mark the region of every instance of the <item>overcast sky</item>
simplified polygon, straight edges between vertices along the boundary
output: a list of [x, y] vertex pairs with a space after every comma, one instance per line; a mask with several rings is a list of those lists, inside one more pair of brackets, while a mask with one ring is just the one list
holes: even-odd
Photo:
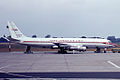
[[31, 35], [35, 34], [40, 37], [44, 37], [45, 35], [49, 34], [53, 36], [64, 37], [68, 37], [91, 36], [98, 36], [105, 37], [113, 35], [117, 37], [120, 37], [120, 0], [0, 0], [0, 36], [4, 35], [2, 34], [7, 34], [8, 36], [8, 30], [6, 29], [7, 21], [14, 21], [16, 24], [24, 34], [28, 36], [33, 36]]

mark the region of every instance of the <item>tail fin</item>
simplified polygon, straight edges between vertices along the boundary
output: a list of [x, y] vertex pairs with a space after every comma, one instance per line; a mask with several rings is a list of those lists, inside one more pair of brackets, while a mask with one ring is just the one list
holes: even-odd
[[20, 38], [25, 37], [17, 27], [18, 26], [14, 25], [16, 24], [11, 21], [8, 21], [8, 24], [7, 29], [8, 27], [11, 35], [11, 38], [16, 39]]

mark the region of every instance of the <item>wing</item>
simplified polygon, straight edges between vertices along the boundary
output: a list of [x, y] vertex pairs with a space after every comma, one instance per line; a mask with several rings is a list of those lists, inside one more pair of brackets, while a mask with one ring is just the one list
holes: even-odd
[[68, 43], [53, 43], [57, 46], [59, 47], [57, 48], [64, 48], [66, 50], [86, 50], [86, 47], [84, 45], [80, 44]]

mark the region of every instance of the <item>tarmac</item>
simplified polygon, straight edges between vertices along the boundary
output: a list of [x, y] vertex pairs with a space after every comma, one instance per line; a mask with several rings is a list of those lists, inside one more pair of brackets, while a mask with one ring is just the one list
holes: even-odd
[[114, 53], [110, 52], [104, 53], [94, 53], [90, 51], [88, 52], [75, 52], [74, 55], [71, 51], [67, 54], [60, 54], [56, 52], [49, 52], [45, 51], [47, 52], [35, 52], [32, 54], [25, 54], [22, 52], [1, 52], [0, 55], [0, 78], [38, 78], [95, 78], [100, 79], [98, 78], [107, 79], [120, 79], [120, 53]]

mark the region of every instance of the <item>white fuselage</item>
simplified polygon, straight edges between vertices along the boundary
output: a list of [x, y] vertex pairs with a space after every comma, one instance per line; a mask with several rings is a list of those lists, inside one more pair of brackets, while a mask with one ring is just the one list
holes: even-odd
[[104, 39], [92, 38], [31, 38], [27, 37], [25, 38], [21, 38], [19, 43], [25, 45], [35, 46], [40, 47], [47, 47], [56, 46], [55, 43], [65, 44], [71, 46], [81, 46], [79, 47], [84, 46], [88, 48], [94, 48], [98, 47], [102, 48], [103, 46], [103, 48], [112, 46], [114, 45], [111, 45], [109, 40]]
[[60, 52], [64, 52], [64, 50], [79, 50], [77, 51], [85, 50], [87, 48], [106, 48], [115, 46], [111, 43], [110, 42], [110, 41], [106, 39], [90, 38], [35, 38], [27, 37], [22, 33], [21, 32], [15, 24], [16, 23], [14, 23], [10, 21], [8, 22], [8, 26], [11, 36], [12, 39], [11, 40], [13, 39], [13, 42], [24, 45], [31, 47], [30, 46], [38, 47], [42, 47], [46, 48], [44, 47], [48, 48], [46, 47], [50, 48], [48, 47], [53, 48], [58, 48], [62, 51]]

